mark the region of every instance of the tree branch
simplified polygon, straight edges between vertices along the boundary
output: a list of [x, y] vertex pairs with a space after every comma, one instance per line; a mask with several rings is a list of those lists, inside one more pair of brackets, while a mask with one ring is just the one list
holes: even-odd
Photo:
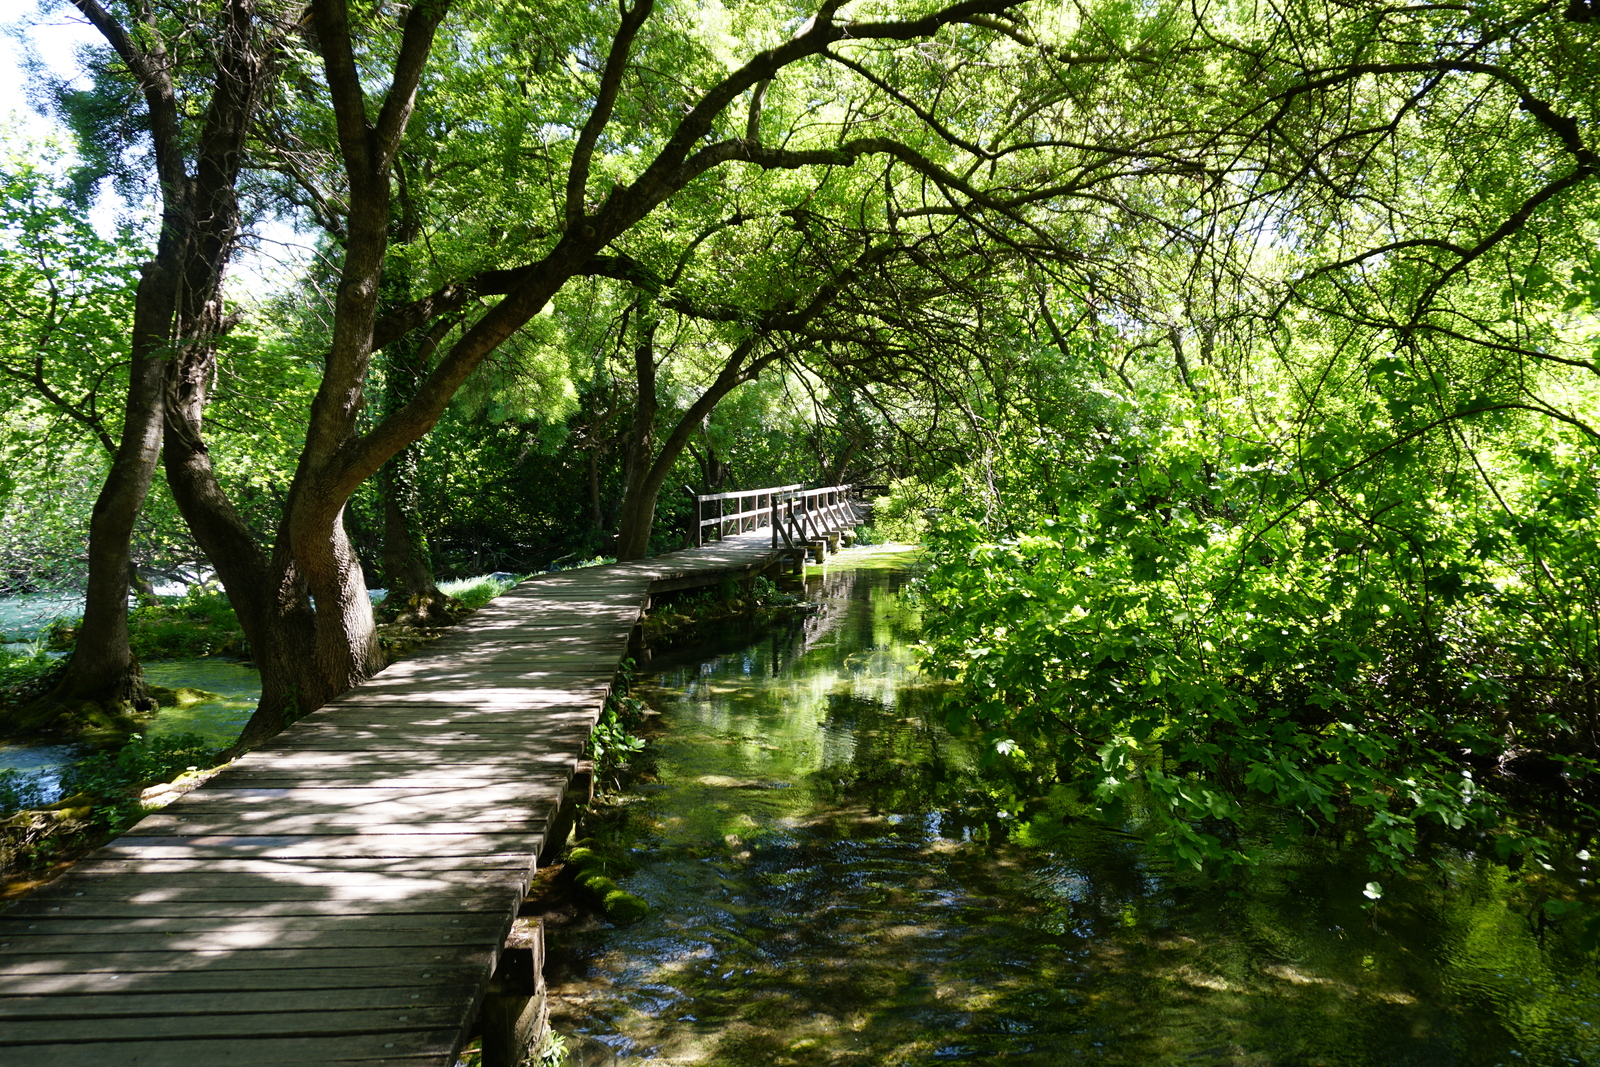
[[595, 143], [611, 117], [628, 61], [633, 40], [653, 10], [653, 0], [636, 0], [632, 9], [623, 8], [621, 21], [611, 45], [594, 106], [575, 143], [566, 189], [565, 217], [567, 228], [577, 228], [585, 214], [585, 197]]

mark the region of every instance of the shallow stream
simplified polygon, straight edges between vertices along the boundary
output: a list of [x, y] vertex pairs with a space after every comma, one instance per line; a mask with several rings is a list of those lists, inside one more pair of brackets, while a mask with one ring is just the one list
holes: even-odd
[[1153, 862], [1133, 836], [1085, 824], [1048, 849], [1007, 843], [984, 812], [974, 750], [939, 726], [941, 691], [915, 675], [910, 648], [920, 625], [901, 570], [845, 570], [833, 565], [819, 590], [824, 610], [801, 624], [655, 663], [640, 688], [665, 722], [650, 772], [615, 800], [607, 845], [630, 855], [638, 871], [618, 881], [653, 904], [653, 915], [632, 927], [553, 928], [548, 966], [554, 1027], [569, 1037], [570, 1063], [870, 1065], [1002, 1062], [1023, 1064], [1456, 1065], [1600, 1063], [1600, 985], [1594, 965], [1540, 940], [1524, 913], [1511, 909], [1510, 874], [1457, 854], [1387, 881], [1383, 903], [1368, 911], [1361, 889], [1373, 876], [1362, 857], [1307, 842], [1285, 845], [1244, 888], [1228, 890]]

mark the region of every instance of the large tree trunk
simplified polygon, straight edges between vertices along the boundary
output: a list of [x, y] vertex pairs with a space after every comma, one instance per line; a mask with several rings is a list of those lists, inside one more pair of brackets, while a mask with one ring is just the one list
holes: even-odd
[[136, 295], [129, 388], [122, 433], [110, 470], [92, 512], [90, 525], [89, 570], [83, 621], [66, 674], [45, 699], [55, 703], [87, 701], [149, 709], [150, 701], [141, 670], [129, 644], [128, 606], [132, 532], [152, 482], [160, 451], [167, 363], [163, 355], [174, 319], [179, 241], [174, 232], [182, 220], [174, 220], [164, 227], [156, 260], [145, 267]]
[[155, 261], [146, 267], [137, 289], [132, 329], [130, 382], [121, 437], [110, 472], [92, 513], [85, 615], [69, 668], [48, 701], [87, 700], [150, 706], [141, 670], [130, 649], [127, 615], [132, 532], [152, 481], [161, 446], [168, 375], [187, 350], [206, 350], [223, 325], [220, 288], [240, 216], [235, 195], [240, 153], [267, 69], [266, 46], [256, 31], [253, 0], [232, 0], [221, 15], [218, 66], [197, 144], [193, 176], [186, 168], [182, 130], [183, 118], [167, 57], [157, 38], [138, 43], [94, 0], [77, 0], [77, 5], [137, 77], [151, 116], [157, 175], [162, 195], [162, 224]]
[[761, 340], [753, 336], [738, 345], [728, 356], [717, 378], [680, 418], [657, 451], [654, 447], [654, 421], [657, 409], [653, 348], [647, 360], [636, 351], [636, 371], [642, 405], [648, 388], [650, 422], [647, 434], [637, 412], [630, 440], [628, 480], [622, 508], [617, 547], [618, 560], [641, 559], [648, 547], [660, 492], [675, 463], [698, 429], [720, 401], [739, 385], [756, 377], [760, 371], [779, 356], [777, 349], [745, 365]]
[[443, 596], [437, 588], [425, 540], [418, 526], [415, 507], [415, 468], [413, 449], [406, 449], [389, 461], [380, 476], [380, 493], [383, 505], [383, 562], [388, 601], [398, 604], [414, 604], [419, 609]]
[[261, 675], [262, 697], [234, 751], [248, 750], [366, 678], [383, 666], [370, 601], [359, 561], [342, 526], [342, 506], [319, 509], [310, 505], [300, 480], [292, 489], [275, 550], [268, 556], [218, 484], [207, 453], [193, 426], [203, 408], [203, 392], [186, 393], [169, 420], [165, 443], [166, 473], [176, 501], [192, 532], [216, 568], [247, 637]]
[[619, 562], [641, 559], [647, 554], [659, 488], [659, 478], [653, 488], [650, 484], [654, 463], [655, 420], [659, 409], [657, 390], [654, 338], [659, 322], [651, 299], [645, 296], [639, 304], [634, 351], [636, 398], [625, 460], [625, 491], [620, 513], [615, 553]]

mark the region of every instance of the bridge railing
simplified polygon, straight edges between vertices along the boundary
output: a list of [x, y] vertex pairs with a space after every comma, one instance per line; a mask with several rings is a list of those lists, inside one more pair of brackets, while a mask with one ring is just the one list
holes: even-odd
[[[804, 487], [800, 484], [743, 491], [712, 494], [691, 494], [695, 503], [694, 543], [696, 547], [732, 534], [742, 533], [766, 527], [772, 520], [773, 510], [778, 500]], [[708, 509], [715, 512], [708, 517]]]
[[697, 547], [730, 535], [771, 527], [773, 548], [783, 547], [798, 551], [830, 534], [851, 528], [861, 520], [853, 502], [853, 486], [848, 484], [806, 490], [800, 484], [715, 494], [691, 494], [695, 503], [694, 543]]
[[772, 503], [773, 547], [801, 551], [807, 546], [832, 534], [853, 528], [861, 520], [852, 500], [852, 485], [846, 484], [790, 493]]

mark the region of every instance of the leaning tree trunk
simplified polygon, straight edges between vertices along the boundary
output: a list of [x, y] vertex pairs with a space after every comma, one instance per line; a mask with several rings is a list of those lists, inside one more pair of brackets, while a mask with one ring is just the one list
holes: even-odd
[[311, 480], [303, 473], [291, 489], [274, 551], [268, 556], [220, 487], [195, 424], [204, 408], [203, 389], [180, 394], [165, 437], [165, 468], [175, 499], [193, 534], [216, 568], [247, 637], [261, 677], [262, 693], [258, 707], [232, 751], [249, 750], [377, 671], [383, 665], [370, 601], [359, 561], [342, 525], [343, 505], [330, 506], [304, 487]]
[[179, 242], [170, 219], [158, 245], [157, 260], [146, 265], [136, 292], [129, 387], [121, 437], [105, 482], [94, 507], [90, 523], [89, 568], [84, 616], [66, 674], [44, 700], [53, 703], [91, 702], [149, 709], [150, 701], [141, 669], [131, 650], [128, 623], [132, 533], [151, 484], [160, 452], [167, 368], [164, 354], [174, 319]]
[[659, 407], [657, 393], [654, 339], [659, 320], [654, 313], [653, 303], [648, 296], [641, 298], [634, 355], [637, 391], [625, 462], [625, 491], [619, 515], [619, 526], [615, 549], [617, 560], [624, 561], [640, 559], [647, 554], [660, 484], [659, 477], [653, 488], [650, 483], [654, 467], [655, 422]]
[[76, 4], [137, 77], [148, 108], [162, 205], [162, 222], [155, 261], [146, 267], [137, 289], [131, 339], [131, 370], [122, 436], [90, 522], [90, 564], [84, 619], [67, 673], [46, 700], [150, 704], [141, 671], [129, 647], [128, 603], [132, 532], [152, 482], [161, 449], [169, 377], [186, 348], [207, 349], [224, 325], [221, 302], [223, 275], [240, 217], [235, 191], [242, 148], [268, 67], [265, 57], [270, 48], [257, 33], [253, 0], [229, 0], [218, 24], [218, 59], [211, 96], [198, 131], [193, 175], [186, 167], [183, 127], [185, 118], [171, 77], [170, 60], [159, 42], [137, 41], [104, 8], [88, 0]]
[[637, 412], [630, 440], [629, 471], [617, 544], [618, 560], [642, 559], [648, 547], [659, 495], [677, 460], [690, 443], [693, 435], [724, 397], [739, 385], [752, 380], [781, 353], [777, 349], [745, 365], [760, 342], [760, 337], [750, 337], [736, 346], [726, 359], [718, 377], [688, 409], [662, 443], [658, 452], [654, 451], [655, 371], [653, 359], [642, 359], [636, 351], [636, 367], [642, 400], [648, 384], [650, 424], [647, 434]]

